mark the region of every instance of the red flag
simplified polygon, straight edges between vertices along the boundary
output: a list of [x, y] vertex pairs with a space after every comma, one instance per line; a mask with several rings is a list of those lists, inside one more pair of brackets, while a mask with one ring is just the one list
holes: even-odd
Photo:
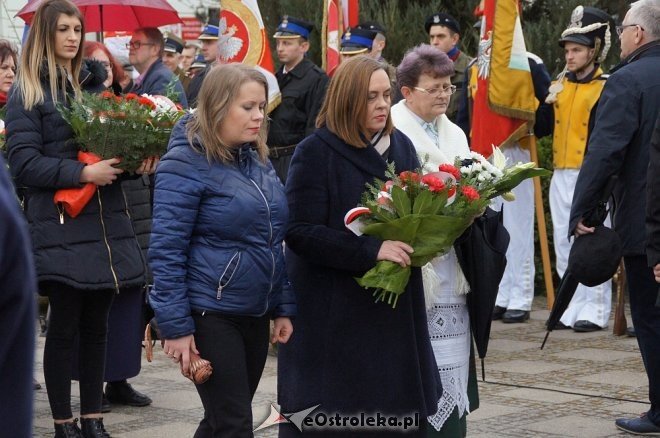
[[352, 27], [358, 25], [358, 19], [359, 5], [358, 0], [324, 0], [324, 12], [322, 34], [323, 68], [330, 77], [341, 62], [340, 51], [340, 40], [343, 33], [347, 27]]
[[524, 136], [528, 130], [528, 123], [533, 123], [538, 103], [534, 94], [533, 84], [520, 23], [518, 0], [484, 0], [481, 37], [477, 62], [471, 69], [471, 88], [474, 88], [476, 77], [476, 90], [473, 94], [474, 98], [472, 121], [472, 132], [471, 149], [487, 157], [492, 153], [492, 146], [507, 146]]

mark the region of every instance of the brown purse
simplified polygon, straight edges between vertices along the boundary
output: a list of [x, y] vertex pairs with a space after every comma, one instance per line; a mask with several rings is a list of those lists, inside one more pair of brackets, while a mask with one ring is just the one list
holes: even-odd
[[[213, 371], [211, 363], [207, 360], [202, 358], [197, 354], [191, 351], [190, 356], [189, 374], [188, 378], [195, 384], [202, 384], [208, 380]], [[146, 358], [148, 362], [152, 362], [153, 358], [153, 347], [155, 343], [153, 338], [152, 331], [160, 338], [157, 325], [155, 319], [152, 319], [145, 328], [144, 339]], [[161, 346], [164, 346], [164, 340], [161, 339]]]

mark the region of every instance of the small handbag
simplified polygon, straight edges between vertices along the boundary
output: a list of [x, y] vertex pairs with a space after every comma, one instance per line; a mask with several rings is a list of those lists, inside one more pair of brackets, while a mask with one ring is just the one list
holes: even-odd
[[[187, 377], [194, 383], [199, 385], [205, 383], [210, 377], [213, 371], [211, 363], [207, 360], [202, 358], [197, 354], [191, 351], [190, 356], [189, 374]], [[157, 324], [154, 318], [146, 325], [144, 339], [146, 358], [148, 362], [152, 362], [153, 358], [153, 347], [155, 344], [154, 335], [156, 335], [157, 339], [161, 339], [161, 346], [164, 346], [164, 341], [160, 335]]]

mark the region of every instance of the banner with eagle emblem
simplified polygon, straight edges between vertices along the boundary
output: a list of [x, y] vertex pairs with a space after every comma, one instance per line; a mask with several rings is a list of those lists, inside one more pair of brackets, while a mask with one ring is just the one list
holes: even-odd
[[278, 84], [274, 74], [274, 67], [268, 38], [257, 0], [221, 0], [218, 43], [218, 58], [221, 63], [242, 63], [254, 66], [267, 77], [269, 89], [269, 99], [268, 112], [272, 111], [280, 102], [281, 96]]

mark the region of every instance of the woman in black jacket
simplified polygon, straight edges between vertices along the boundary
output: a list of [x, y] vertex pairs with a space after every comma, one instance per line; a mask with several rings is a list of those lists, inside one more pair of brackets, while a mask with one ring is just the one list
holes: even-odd
[[[30, 225], [40, 291], [48, 295], [51, 308], [51, 319], [44, 352], [44, 373], [57, 437], [107, 437], [100, 412], [106, 343], [107, 317], [114, 295], [128, 288], [143, 286], [145, 279], [144, 264], [127, 211], [120, 185], [115, 183], [122, 171], [112, 166], [119, 160], [111, 159], [87, 166], [77, 161], [77, 146], [71, 129], [58, 112], [57, 105], [66, 105], [68, 101], [80, 98], [81, 88], [79, 81], [83, 54], [80, 48], [84, 38], [84, 27], [81, 12], [69, 0], [44, 0], [36, 11], [24, 50], [17, 82], [8, 102], [7, 137], [10, 168], [18, 183], [28, 188], [25, 204], [25, 213]], [[80, 187], [91, 182], [98, 186], [97, 193], [76, 218], [69, 217], [63, 209], [52, 200], [57, 189]], [[80, 356], [79, 361], [82, 431], [78, 428], [71, 411], [71, 388], [72, 350], [74, 338], [80, 334]]]

